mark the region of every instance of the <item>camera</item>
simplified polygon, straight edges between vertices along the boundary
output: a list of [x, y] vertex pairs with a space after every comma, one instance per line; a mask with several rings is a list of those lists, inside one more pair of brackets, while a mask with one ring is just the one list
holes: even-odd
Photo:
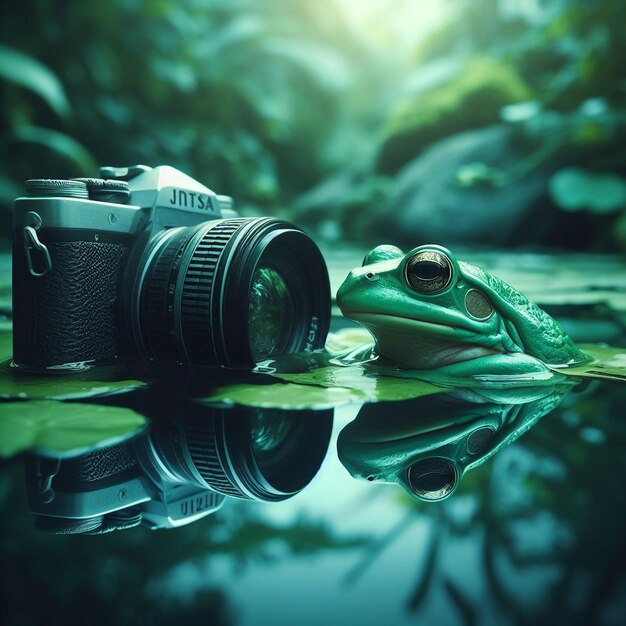
[[190, 400], [149, 393], [142, 409], [152, 420], [152, 429], [134, 439], [87, 452], [75, 457], [61, 459], [32, 453], [24, 461], [29, 508], [36, 515], [36, 525], [39, 530], [56, 534], [100, 534], [141, 525], [154, 529], [179, 527], [198, 520], [216, 511], [230, 498], [267, 502], [279, 502], [294, 496], [307, 486], [319, 470], [328, 450], [333, 422], [333, 410], [290, 411], [241, 407], [227, 408], [209, 406]]
[[302, 230], [283, 220], [266, 217], [244, 218], [233, 211], [231, 198], [217, 194], [185, 174], [167, 165], [154, 168], [140, 165], [122, 168], [100, 167], [100, 179], [32, 179], [25, 182], [25, 196], [15, 200], [13, 264], [14, 366], [50, 370], [81, 369], [133, 356], [158, 362], [245, 368], [276, 354], [316, 350], [324, 345], [330, 321], [330, 289], [327, 269], [318, 247]]

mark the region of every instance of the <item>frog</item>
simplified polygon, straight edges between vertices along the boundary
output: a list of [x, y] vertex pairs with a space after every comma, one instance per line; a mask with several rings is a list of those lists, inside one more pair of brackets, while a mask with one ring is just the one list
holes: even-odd
[[373, 352], [380, 363], [390, 365], [397, 371], [450, 371], [457, 377], [467, 374], [479, 377], [481, 372], [501, 372], [504, 381], [528, 374], [535, 380], [542, 375], [549, 378], [550, 372], [589, 361], [589, 357], [579, 349], [558, 322], [524, 295], [497, 277], [480, 268], [460, 260], [447, 248], [434, 244], [419, 245], [407, 253], [392, 245], [379, 245], [365, 256], [362, 266], [351, 271], [337, 292], [337, 303], [343, 315], [363, 325], [374, 336]]
[[355, 420], [346, 425], [338, 435], [337, 448], [339, 460], [354, 478], [377, 483], [398, 484], [416, 499], [429, 502], [444, 500], [455, 491], [466, 472], [480, 466], [502, 449], [515, 441], [529, 430], [542, 418], [551, 413], [576, 386], [578, 381], [568, 378], [555, 384], [526, 387], [523, 391], [512, 389], [503, 390], [497, 401], [485, 400], [480, 394], [468, 393], [463, 388], [391, 403], [365, 404], [360, 410]]

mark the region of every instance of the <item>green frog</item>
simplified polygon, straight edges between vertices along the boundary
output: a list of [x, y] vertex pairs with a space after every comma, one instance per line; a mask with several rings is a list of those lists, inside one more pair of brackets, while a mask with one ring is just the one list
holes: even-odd
[[437, 245], [422, 245], [405, 254], [397, 247], [384, 245], [377, 247], [367, 254], [361, 267], [351, 272], [338, 291], [337, 302], [343, 314], [365, 326], [375, 338], [374, 350], [380, 361], [401, 370], [445, 370], [457, 376], [496, 372], [511, 378], [528, 375], [535, 379], [550, 375], [551, 369], [578, 364], [589, 360], [554, 319], [523, 295], [501, 280], [479, 268], [457, 260], [449, 250]]
[[427, 395], [414, 399], [390, 403], [371, 403], [363, 406], [355, 420], [345, 426], [338, 436], [337, 445], [339, 459], [353, 477], [371, 482], [399, 484], [417, 499], [428, 501], [441, 500], [451, 495], [466, 472], [480, 465], [524, 434], [544, 416], [554, 410], [578, 382], [569, 378], [554, 385], [527, 387], [523, 392], [509, 388], [496, 402], [488, 401], [468, 390], [456, 389], [452, 392]]

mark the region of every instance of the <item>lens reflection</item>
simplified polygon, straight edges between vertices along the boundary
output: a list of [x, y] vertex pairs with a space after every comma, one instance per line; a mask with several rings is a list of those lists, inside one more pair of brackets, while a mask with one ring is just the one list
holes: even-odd
[[259, 267], [253, 277], [249, 300], [249, 306], [248, 327], [251, 352], [256, 362], [261, 361], [276, 353], [284, 351], [291, 334], [291, 325], [294, 318], [294, 306], [291, 294], [284, 279], [276, 269], [269, 267]]
[[283, 417], [279, 415], [266, 411], [257, 415], [253, 418], [251, 429], [251, 434], [252, 446], [256, 457], [259, 458], [275, 453], [279, 447], [283, 444], [289, 433], [291, 423]]

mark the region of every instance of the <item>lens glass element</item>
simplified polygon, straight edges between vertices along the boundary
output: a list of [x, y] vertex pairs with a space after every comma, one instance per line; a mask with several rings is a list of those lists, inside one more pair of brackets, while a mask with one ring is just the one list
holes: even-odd
[[256, 362], [261, 361], [274, 354], [284, 351], [291, 334], [291, 327], [294, 317], [294, 303], [290, 292], [284, 279], [278, 271], [271, 267], [259, 267], [254, 274], [249, 299], [248, 331], [249, 335], [251, 352]]
[[282, 414], [271, 411], [264, 411], [258, 413], [251, 421], [251, 444], [253, 455], [260, 470], [266, 479], [272, 480], [273, 476], [279, 476], [289, 470], [289, 462], [293, 460], [293, 453], [299, 442], [299, 433], [294, 433], [293, 420], [286, 419]]

